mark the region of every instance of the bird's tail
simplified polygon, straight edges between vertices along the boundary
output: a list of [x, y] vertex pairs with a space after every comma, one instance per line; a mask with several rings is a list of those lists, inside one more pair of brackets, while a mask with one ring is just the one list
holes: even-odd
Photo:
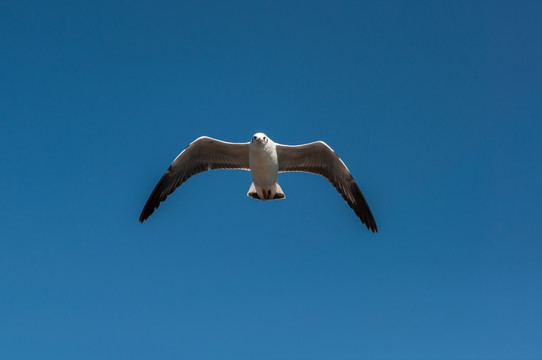
[[255, 187], [254, 183], [252, 183], [247, 194], [247, 196], [260, 200], [265, 200], [284, 199], [285, 195], [282, 189], [278, 183], [275, 184], [275, 193], [273, 197], [270, 196], [262, 199], [258, 193]]

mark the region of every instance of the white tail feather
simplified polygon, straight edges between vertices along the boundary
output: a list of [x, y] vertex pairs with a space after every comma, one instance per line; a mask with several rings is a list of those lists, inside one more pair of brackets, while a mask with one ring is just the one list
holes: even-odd
[[270, 198], [262, 199], [258, 193], [254, 184], [255, 183], [252, 183], [247, 193], [247, 196], [250, 197], [261, 200], [266, 200], [281, 199], [285, 198], [285, 195], [282, 189], [278, 183], [275, 184], [275, 192], [274, 197]]

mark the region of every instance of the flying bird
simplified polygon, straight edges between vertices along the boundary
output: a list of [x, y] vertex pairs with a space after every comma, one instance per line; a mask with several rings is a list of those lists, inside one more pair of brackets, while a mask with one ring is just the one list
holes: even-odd
[[305, 172], [317, 174], [328, 179], [369, 230], [377, 233], [377, 226], [370, 209], [363, 195], [345, 164], [327, 144], [321, 141], [292, 146], [275, 143], [263, 133], [255, 133], [249, 143], [231, 143], [204, 136], [197, 139], [191, 143], [176, 157], [153, 190], [144, 207], [139, 218], [140, 223], [144, 222], [165, 199], [178, 187], [194, 175], [212, 169], [238, 169], [251, 171], [252, 183], [248, 191], [247, 196], [260, 200], [284, 199], [285, 195], [277, 180], [278, 172]]

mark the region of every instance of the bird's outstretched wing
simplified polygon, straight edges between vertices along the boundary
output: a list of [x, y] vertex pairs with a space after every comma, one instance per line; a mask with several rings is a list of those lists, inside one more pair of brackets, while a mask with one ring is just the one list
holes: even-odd
[[365, 199], [347, 167], [334, 151], [325, 142], [319, 141], [312, 143], [294, 146], [276, 144], [277, 154], [279, 166], [279, 172], [307, 172], [320, 175], [328, 179], [342, 196], [360, 219], [371, 231], [377, 232], [377, 226], [370, 209]]
[[200, 137], [190, 144], [176, 157], [153, 190], [144, 207], [139, 218], [140, 224], [147, 219], [167, 196], [193, 175], [212, 169], [249, 169], [249, 160], [248, 143], [231, 143], [222, 141], [208, 137]]

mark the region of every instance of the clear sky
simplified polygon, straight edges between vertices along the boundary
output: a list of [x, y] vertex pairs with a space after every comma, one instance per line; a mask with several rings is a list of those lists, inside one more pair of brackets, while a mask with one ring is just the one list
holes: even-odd
[[[21, 1], [0, 1], [0, 201], [0, 359], [542, 359], [542, 224], [541, 220], [542, 2], [456, 1], [353, 2], [335, 1]], [[137, 217], [154, 186], [176, 155], [195, 138], [204, 135], [245, 143], [258, 130], [284, 145], [324, 140], [342, 157], [365, 195], [379, 227], [379, 234], [370, 233], [327, 181], [311, 174], [283, 174], [278, 177], [287, 199], [265, 203], [246, 197], [251, 175], [243, 171], [211, 171], [194, 177], [182, 186], [142, 225]]]

